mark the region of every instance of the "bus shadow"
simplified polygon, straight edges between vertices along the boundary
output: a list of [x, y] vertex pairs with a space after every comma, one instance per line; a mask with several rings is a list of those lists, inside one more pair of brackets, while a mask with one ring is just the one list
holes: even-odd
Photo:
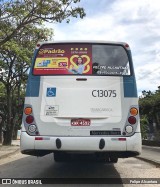
[[37, 157], [28, 156], [23, 158], [23, 157], [15, 161], [8, 163], [0, 165], [0, 177], [3, 178], [23, 178], [21, 179], [28, 178], [42, 178], [42, 179], [46, 178], [50, 178], [56, 184], [91, 184], [109, 184], [106, 186], [112, 186], [112, 184], [118, 183], [118, 186], [123, 186], [120, 175], [119, 174], [114, 166], [114, 164], [108, 163], [107, 164], [91, 162], [79, 162], [59, 163], [55, 163], [53, 158], [53, 154], [50, 154], [43, 157], [41, 157], [37, 159]]
[[[89, 162], [83, 161], [77, 162], [79, 161], [69, 162], [63, 162], [57, 163], [53, 161], [53, 164], [48, 167], [46, 171], [42, 171], [39, 175], [43, 178], [53, 178], [58, 179], [62, 181], [62, 183], [67, 183], [74, 184], [72, 183], [81, 184], [106, 184], [110, 183], [110, 185], [116, 183], [118, 183], [119, 186], [123, 186], [121, 178], [119, 174], [114, 166], [114, 164], [110, 163], [103, 163]], [[39, 176], [34, 176], [36, 177], [40, 176], [38, 175]]]

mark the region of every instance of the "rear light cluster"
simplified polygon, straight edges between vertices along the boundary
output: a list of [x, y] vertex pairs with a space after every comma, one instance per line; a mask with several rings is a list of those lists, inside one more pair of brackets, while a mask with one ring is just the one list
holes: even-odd
[[37, 131], [37, 127], [34, 121], [33, 113], [32, 108], [33, 107], [27, 106], [24, 108], [24, 124], [27, 132], [31, 135], [37, 135], [40, 133]]
[[35, 118], [31, 115], [32, 113], [32, 108], [30, 107], [26, 107], [24, 110], [25, 116], [26, 114], [26, 120], [25, 118], [26, 122], [26, 123], [30, 124], [33, 123], [34, 119]]
[[138, 113], [138, 109], [136, 108], [131, 108], [130, 111], [130, 115], [132, 115], [128, 118], [128, 122], [132, 125], [134, 125], [136, 122], [136, 118], [135, 117]]
[[135, 131], [137, 122], [138, 109], [136, 107], [132, 107], [129, 112], [127, 123], [125, 127], [125, 132], [123, 132], [123, 135], [131, 134]]

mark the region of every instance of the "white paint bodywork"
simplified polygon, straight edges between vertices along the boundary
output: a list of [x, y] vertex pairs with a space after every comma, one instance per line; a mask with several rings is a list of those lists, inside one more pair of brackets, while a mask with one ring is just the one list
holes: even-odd
[[[92, 152], [97, 152], [116, 151], [124, 151], [141, 152], [141, 143], [140, 145], [141, 139], [141, 134], [139, 133], [135, 133], [135, 135], [130, 137], [126, 137], [126, 141], [121, 141], [115, 140], [114, 141], [112, 137], [59, 137], [54, 137], [44, 136], [42, 137], [47, 139], [45, 140], [35, 140], [35, 136], [29, 136], [26, 132], [22, 132], [21, 135], [21, 151], [26, 150], [34, 150], [32, 149], [39, 150], [50, 150], [57, 151], [55, 150], [62, 151], [73, 151], [77, 152], [81, 151]], [[101, 138], [105, 139], [105, 146], [103, 150], [99, 150], [99, 142]], [[62, 143], [62, 146], [60, 150], [56, 147], [56, 138], [60, 138]]]
[[[140, 125], [138, 124], [135, 134], [130, 137], [126, 137], [126, 141], [116, 141], [112, 140], [113, 136], [90, 136], [90, 130], [113, 130], [114, 128], [118, 128], [122, 131], [125, 125], [129, 111], [131, 105], [138, 105], [138, 98], [124, 98], [123, 87], [123, 81], [122, 77], [86, 77], [88, 81], [76, 81], [77, 77], [71, 77], [57, 76], [58, 77], [47, 76], [41, 77], [39, 97], [26, 97], [25, 104], [31, 104], [32, 106], [34, 117], [40, 133], [41, 137], [49, 137], [49, 140], [35, 141], [35, 136], [29, 136], [25, 131], [23, 124], [22, 123], [21, 146], [21, 151], [29, 149], [42, 150], [51, 150], [55, 151], [57, 150], [55, 142], [56, 138], [60, 138], [62, 142], [62, 146], [61, 151], [102, 151], [99, 148], [99, 142], [102, 137], [106, 141], [103, 151], [131, 151], [141, 152], [141, 142]], [[98, 97], [96, 98], [92, 96], [92, 91], [97, 89], [109, 90], [116, 89], [117, 98], [110, 98]], [[87, 118], [91, 120], [91, 126], [71, 126], [71, 118]], [[45, 116], [45, 106], [59, 106], [58, 114], [50, 116]], [[48, 87], [56, 87], [56, 97], [46, 97], [46, 91]], [[111, 108], [111, 111], [95, 112], [91, 112], [90, 108]]]

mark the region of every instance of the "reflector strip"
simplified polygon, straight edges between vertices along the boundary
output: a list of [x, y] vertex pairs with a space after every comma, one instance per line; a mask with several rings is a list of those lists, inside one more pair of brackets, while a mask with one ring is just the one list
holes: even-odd
[[35, 140], [43, 140], [43, 137], [35, 137]]
[[35, 137], [35, 140], [50, 140], [50, 138], [48, 137]]
[[51, 139], [47, 137], [43, 137], [43, 140], [49, 140]]
[[112, 141], [118, 141], [118, 138], [111, 138]]
[[119, 141], [126, 141], [126, 138], [118, 138]]
[[126, 141], [126, 138], [111, 138], [112, 141]]

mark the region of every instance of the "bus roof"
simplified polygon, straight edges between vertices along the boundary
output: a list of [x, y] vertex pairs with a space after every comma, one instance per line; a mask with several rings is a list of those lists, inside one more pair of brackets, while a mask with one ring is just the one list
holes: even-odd
[[51, 44], [53, 43], [55, 44], [68, 43], [66, 44], [73, 43], [71, 44], [76, 43], [85, 43], [90, 44], [90, 43], [105, 44], [112, 44], [123, 45], [127, 50], [131, 50], [130, 49], [129, 45], [125, 42], [108, 41], [98, 40], [58, 40], [60, 41], [56, 40], [58, 41], [42, 41], [41, 43], [41, 41], [37, 43], [36, 49], [38, 49], [41, 45], [46, 44]]

